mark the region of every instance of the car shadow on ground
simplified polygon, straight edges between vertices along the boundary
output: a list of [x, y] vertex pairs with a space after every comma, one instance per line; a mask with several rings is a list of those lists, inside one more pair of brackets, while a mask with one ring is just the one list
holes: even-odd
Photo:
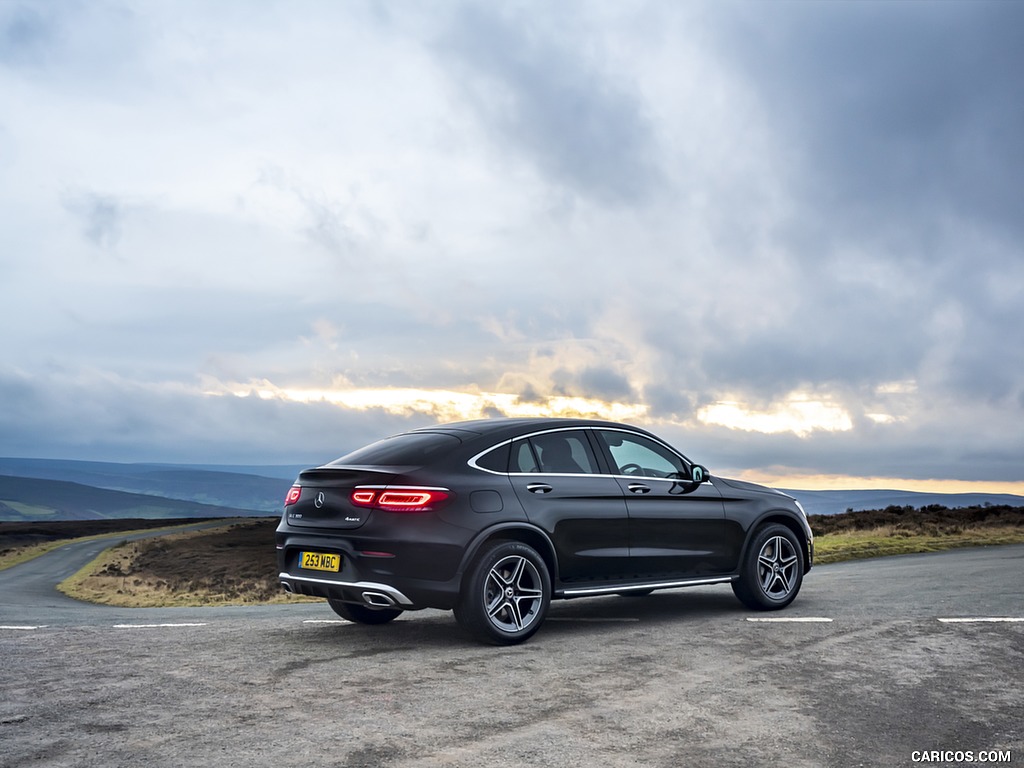
[[[533, 640], [582, 638], [610, 632], [621, 632], [630, 627], [676, 624], [681, 629], [710, 622], [733, 621], [752, 613], [740, 604], [729, 588], [705, 588], [657, 592], [644, 596], [609, 596], [553, 601], [544, 624]], [[383, 626], [368, 626], [344, 622], [307, 625], [304, 637], [314, 643], [327, 643], [334, 646], [349, 645], [349, 652], [358, 655], [378, 654], [425, 648], [484, 647], [463, 631], [450, 612], [430, 611], [410, 612]], [[329, 610], [324, 621], [331, 621]]]

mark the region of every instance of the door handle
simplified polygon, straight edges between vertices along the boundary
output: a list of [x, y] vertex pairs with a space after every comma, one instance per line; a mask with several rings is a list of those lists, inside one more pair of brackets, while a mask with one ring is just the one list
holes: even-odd
[[549, 493], [553, 490], [552, 486], [544, 483], [531, 483], [527, 485], [527, 490], [532, 493], [543, 494]]
[[634, 483], [629, 485], [628, 486], [628, 490], [633, 493], [638, 494], [645, 494], [650, 492], [651, 488], [642, 484]]

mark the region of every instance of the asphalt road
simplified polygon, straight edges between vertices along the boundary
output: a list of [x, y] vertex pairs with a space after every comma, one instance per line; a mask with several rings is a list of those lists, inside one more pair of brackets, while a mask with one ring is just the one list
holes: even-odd
[[449, 613], [430, 611], [408, 614], [382, 628], [338, 622], [325, 604], [225, 609], [120, 609], [80, 604], [44, 590], [31, 599], [10, 590], [11, 571], [0, 574], [0, 766], [280, 766], [397, 767], [564, 766], [886, 766], [979, 764], [1024, 764], [1024, 620], [1024, 609], [1024, 545], [865, 561], [814, 568], [795, 604], [782, 613], [755, 614], [742, 608], [727, 586], [663, 592], [643, 598], [600, 598], [554, 603], [548, 622], [528, 644], [511, 648], [482, 647], [463, 636]]

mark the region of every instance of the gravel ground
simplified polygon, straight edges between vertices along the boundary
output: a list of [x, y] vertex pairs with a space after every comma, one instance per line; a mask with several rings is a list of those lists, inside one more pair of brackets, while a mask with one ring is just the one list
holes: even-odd
[[[100, 613], [84, 624], [1, 631], [0, 766], [191, 766], [329, 766], [338, 768], [528, 766], [802, 766], [911, 765], [914, 750], [1010, 750], [1014, 763], [1024, 759], [1024, 624], [942, 624], [925, 605], [906, 613], [891, 604], [866, 618], [872, 597], [859, 590], [877, 562], [825, 567], [811, 577], [787, 618], [833, 617], [832, 622], [754, 623], [725, 587], [658, 593], [646, 598], [606, 598], [555, 603], [549, 621], [529, 644], [506, 649], [480, 646], [463, 636], [449, 613], [430, 611], [405, 615], [384, 628], [333, 622], [325, 605], [282, 606], [255, 612], [197, 609], [187, 614], [138, 611], [126, 627], [107, 622], [126, 613]], [[957, 553], [949, 553], [937, 573], [947, 573]], [[1018, 566], [1023, 549], [1005, 567]], [[154, 621], [178, 626], [138, 626]]]

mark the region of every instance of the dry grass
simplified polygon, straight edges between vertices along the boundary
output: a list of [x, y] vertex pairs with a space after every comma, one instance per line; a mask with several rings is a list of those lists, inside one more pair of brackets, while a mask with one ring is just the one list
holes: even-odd
[[108, 550], [58, 587], [64, 593], [77, 599], [110, 605], [133, 607], [232, 605], [293, 602], [300, 599], [287, 594], [279, 586], [273, 533], [277, 521], [226, 522], [225, 527], [165, 536], [121, 544]]
[[0, 552], [0, 570], [6, 569], [40, 556], [72, 541], [81, 541], [96, 537], [82, 537], [76, 539], [53, 541], [44, 543], [12, 547]]
[[951, 530], [931, 535], [916, 533], [894, 526], [884, 526], [869, 530], [861, 530], [820, 536], [815, 538], [815, 563], [820, 564], [875, 557], [940, 551], [956, 548], [1024, 543], [1024, 527], [1012, 526], [1000, 526], [972, 529]]
[[126, 535], [148, 531], [171, 530], [193, 524], [199, 520], [191, 520], [187, 523], [145, 520], [124, 520], [120, 521], [94, 521], [41, 524], [0, 522], [0, 571], [35, 558], [66, 544], [103, 538], [113, 531]]

